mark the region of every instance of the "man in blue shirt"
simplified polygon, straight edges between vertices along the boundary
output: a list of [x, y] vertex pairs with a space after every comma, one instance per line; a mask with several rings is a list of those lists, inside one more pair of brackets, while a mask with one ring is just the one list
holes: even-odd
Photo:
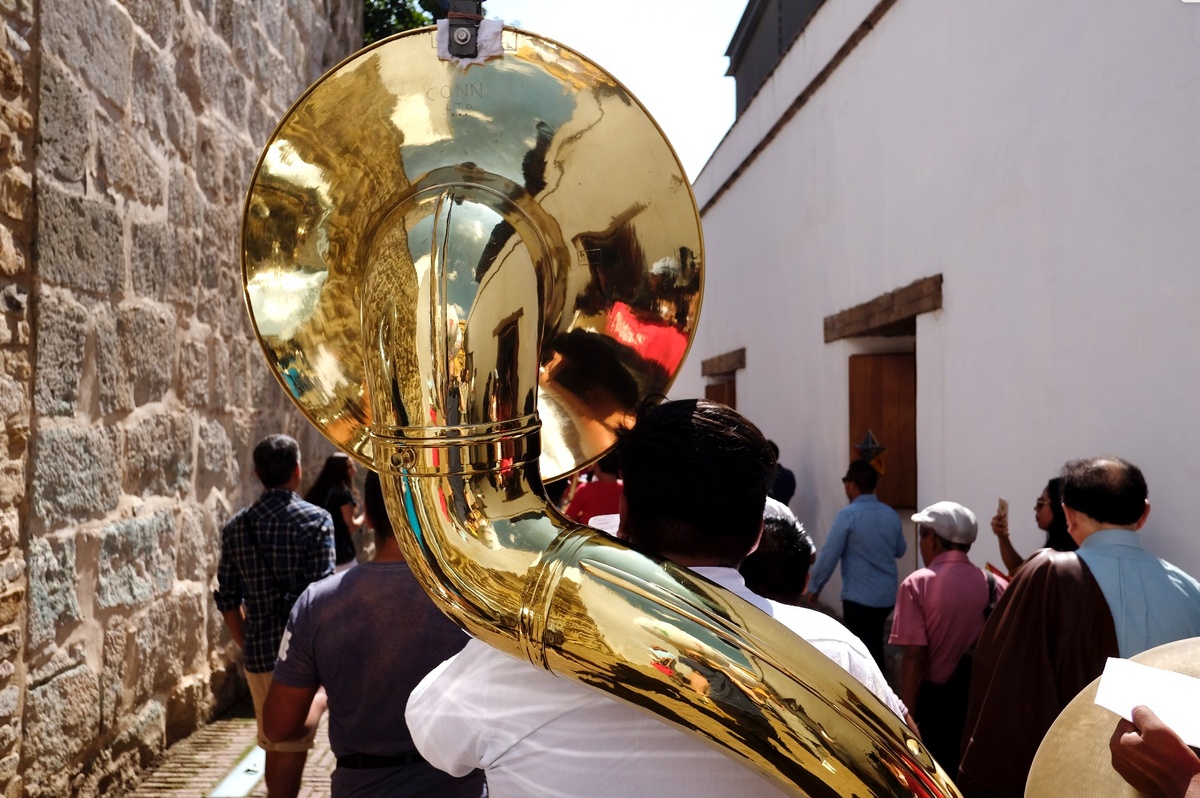
[[1148, 490], [1142, 472], [1134, 465], [1114, 457], [1072, 461], [1063, 468], [1062, 503], [1070, 535], [1079, 545], [1078, 555], [1099, 585], [1112, 615], [1121, 657], [1126, 658], [1162, 644], [1200, 635], [1200, 584], [1191, 575], [1143, 550], [1138, 534], [1149, 514]]
[[894, 606], [898, 584], [897, 559], [905, 554], [906, 544], [899, 516], [893, 509], [878, 500], [874, 494], [879, 474], [869, 462], [859, 460], [851, 463], [843, 479], [844, 490], [851, 503], [839, 512], [812, 569], [807, 601], [814, 602], [840, 561], [842, 568], [843, 623], [856, 636], [863, 641], [881, 669], [884, 665], [884, 625]]

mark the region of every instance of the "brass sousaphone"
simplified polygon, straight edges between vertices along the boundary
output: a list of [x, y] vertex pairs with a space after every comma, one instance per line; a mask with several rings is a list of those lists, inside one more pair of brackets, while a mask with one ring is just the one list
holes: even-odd
[[[313, 85], [292, 107], [271, 138], [254, 173], [244, 215], [243, 268], [248, 308], [268, 361], [291, 399], [333, 443], [380, 474], [398, 537], [415, 574], [441, 608], [472, 635], [534, 665], [608, 693], [712, 744], [797, 795], [954, 796], [957, 790], [903, 723], [846, 672], [747, 603], [685, 569], [633, 552], [604, 534], [568, 521], [545, 501], [542, 482], [574, 472], [604, 454], [643, 397], [665, 392], [683, 361], [697, 320], [702, 286], [703, 245], [695, 202], [677, 157], [647, 112], [615, 78], [567, 47], [521, 30], [504, 29], [502, 56], [463, 70], [440, 58], [432, 28], [392, 37], [349, 58]], [[735, 700], [701, 696], [654, 666], [687, 648], [742, 692]]]

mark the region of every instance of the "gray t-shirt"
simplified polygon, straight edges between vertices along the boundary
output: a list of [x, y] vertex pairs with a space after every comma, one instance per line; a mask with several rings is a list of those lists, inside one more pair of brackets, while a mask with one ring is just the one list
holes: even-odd
[[[367, 562], [309, 586], [294, 604], [272, 677], [283, 685], [301, 688], [325, 687], [328, 697], [330, 747], [336, 757], [352, 753], [391, 756], [416, 752], [404, 716], [407, 699], [413, 688], [429, 671], [462, 649], [469, 638], [430, 601], [405, 562]], [[484, 786], [480, 771], [457, 780], [423, 762], [408, 766], [364, 769], [337, 768], [331, 780], [334, 798], [435, 795], [450, 798], [479, 798]]]

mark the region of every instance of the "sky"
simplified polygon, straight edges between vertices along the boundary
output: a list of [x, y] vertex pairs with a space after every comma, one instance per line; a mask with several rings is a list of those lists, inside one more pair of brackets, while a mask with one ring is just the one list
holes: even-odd
[[563, 43], [591, 59], [622, 82], [649, 111], [671, 141], [690, 179], [694, 180], [735, 119], [735, 88], [733, 78], [725, 76], [729, 61], [724, 55], [745, 7], [745, 0], [611, 0], [589, 3], [578, 0], [484, 0], [485, 15]]

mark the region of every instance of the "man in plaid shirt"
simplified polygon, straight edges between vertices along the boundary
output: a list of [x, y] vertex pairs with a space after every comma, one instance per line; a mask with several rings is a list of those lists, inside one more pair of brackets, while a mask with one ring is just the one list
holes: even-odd
[[270, 798], [293, 798], [297, 795], [306, 758], [316, 732], [304, 740], [278, 744], [270, 743], [262, 732], [262, 710], [271, 680], [274, 664], [292, 604], [307, 585], [334, 572], [335, 554], [332, 518], [326, 510], [306, 502], [295, 492], [302, 480], [299, 443], [287, 435], [269, 435], [256, 445], [253, 455], [256, 475], [265, 488], [258, 501], [234, 515], [222, 530], [222, 545], [215, 602], [235, 640], [244, 650], [245, 668], [258, 723], [258, 744], [266, 751], [265, 778]]

